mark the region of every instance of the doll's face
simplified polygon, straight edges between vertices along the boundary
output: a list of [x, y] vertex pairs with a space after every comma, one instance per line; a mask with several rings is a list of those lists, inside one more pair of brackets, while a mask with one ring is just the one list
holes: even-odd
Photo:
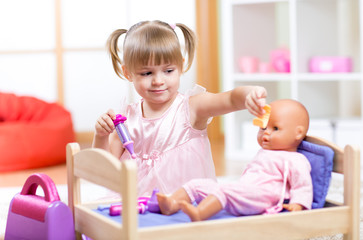
[[271, 103], [271, 113], [267, 127], [259, 130], [257, 138], [259, 145], [264, 149], [273, 150], [296, 151], [298, 146], [305, 136], [307, 131], [309, 122], [309, 118], [305, 108], [298, 103], [292, 100], [279, 100]]

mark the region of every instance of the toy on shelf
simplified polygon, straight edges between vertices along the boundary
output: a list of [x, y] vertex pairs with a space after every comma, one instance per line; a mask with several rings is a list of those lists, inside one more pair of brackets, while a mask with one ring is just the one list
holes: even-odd
[[257, 57], [249, 56], [242, 56], [238, 61], [238, 65], [240, 70], [245, 73], [256, 73], [258, 70], [259, 63], [259, 59]]
[[123, 146], [127, 149], [131, 156], [131, 158], [136, 159], [136, 155], [134, 152], [133, 143], [134, 143], [130, 136], [129, 132], [127, 128], [124, 124], [124, 123], [127, 119], [126, 117], [121, 115], [122, 114], [117, 114], [116, 117], [115, 121], [114, 119], [113, 122], [114, 124], [118, 135], [123, 144]]
[[[51, 178], [44, 174], [39, 173], [29, 176], [22, 189], [21, 193], [16, 194], [13, 198], [10, 204], [5, 234], [5, 240], [22, 239], [32, 239], [71, 240], [75, 239], [75, 234], [73, 218], [71, 211], [65, 203], [61, 202], [55, 185]], [[44, 197], [36, 195], [37, 186], [41, 186], [44, 192]]]
[[271, 51], [270, 56], [271, 64], [273, 68], [276, 72], [283, 73], [289, 73], [290, 71], [290, 52], [288, 49], [284, 48], [281, 48]]
[[310, 72], [321, 73], [329, 73], [348, 72], [352, 72], [352, 59], [348, 57], [341, 57], [335, 56], [337, 57], [330, 56], [332, 57], [326, 56], [318, 56], [310, 58], [309, 67]]
[[266, 62], [260, 61], [259, 57], [253, 56], [242, 56], [238, 58], [238, 68], [241, 72], [249, 74], [254, 73], [268, 73], [272, 72], [283, 73], [290, 73], [290, 53], [289, 49], [285, 48], [278, 48], [270, 51], [270, 61]]
[[270, 62], [260, 62], [259, 65], [259, 72], [262, 73], [270, 73], [272, 71], [272, 67]]

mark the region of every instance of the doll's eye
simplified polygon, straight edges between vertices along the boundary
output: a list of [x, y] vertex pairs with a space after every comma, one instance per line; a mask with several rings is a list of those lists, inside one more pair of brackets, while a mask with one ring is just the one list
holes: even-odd
[[275, 126], [276, 127], [273, 127], [274, 132], [275, 131], [278, 131], [279, 129], [279, 128]]
[[261, 130], [265, 131], [267, 128], [266, 126], [265, 128], [261, 128]]

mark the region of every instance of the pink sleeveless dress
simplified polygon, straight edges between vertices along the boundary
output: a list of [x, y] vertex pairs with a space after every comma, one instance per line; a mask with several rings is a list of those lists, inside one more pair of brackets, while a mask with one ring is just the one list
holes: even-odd
[[[214, 164], [212, 158], [210, 144], [207, 134], [207, 129], [201, 130], [193, 129], [190, 123], [189, 96], [185, 95], [179, 93], [173, 103], [169, 108], [160, 118], [152, 119], [147, 119], [142, 116], [142, 104], [143, 100], [137, 103], [128, 105], [124, 113], [127, 118], [126, 124], [134, 143], [134, 150], [137, 156], [138, 174], [138, 196], [150, 196], [154, 188], [158, 189], [163, 193], [168, 194], [173, 192], [179, 188], [185, 183], [192, 179], [199, 178], [205, 178], [216, 179]], [[126, 149], [121, 157], [121, 160], [130, 159], [129, 153]]]

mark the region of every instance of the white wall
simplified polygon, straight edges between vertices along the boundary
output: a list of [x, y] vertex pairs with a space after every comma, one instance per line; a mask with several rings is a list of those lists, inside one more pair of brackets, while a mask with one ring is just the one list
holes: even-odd
[[[99, 115], [111, 108], [119, 110], [123, 98], [133, 101], [138, 98], [134, 92], [131, 84], [118, 78], [113, 71], [111, 61], [104, 49], [106, 41], [111, 32], [118, 28], [128, 28], [138, 21], [158, 19], [170, 23], [182, 22], [195, 30], [195, 0], [174, 0], [172, 4], [170, 0], [61, 0], [62, 42], [64, 48], [63, 63], [64, 105], [72, 114], [76, 131], [93, 131], [95, 121]], [[11, 92], [21, 95], [31, 95], [47, 101], [57, 101], [57, 63], [54, 50], [56, 38], [55, 21], [55, 0], [0, 0], [0, 91]], [[195, 66], [189, 72], [182, 77], [181, 86], [182, 93], [195, 82]]]
[[[40, 0], [29, 1], [25, 0], [16, 0], [12, 1], [0, 0], [0, 52], [7, 52], [23, 50], [25, 51], [48, 50], [54, 49], [55, 45], [55, 34], [54, 1]], [[56, 91], [55, 59], [54, 54], [50, 52], [32, 54], [0, 54], [0, 91], [5, 91], [14, 92], [19, 94], [34, 95], [46, 100], [52, 101], [56, 100]]]

